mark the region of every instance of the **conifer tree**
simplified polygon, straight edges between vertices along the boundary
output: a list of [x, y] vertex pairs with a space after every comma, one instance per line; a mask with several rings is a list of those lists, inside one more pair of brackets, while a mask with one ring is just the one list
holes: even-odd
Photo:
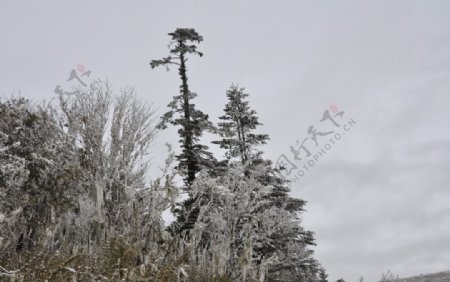
[[[252, 175], [260, 185], [268, 190], [260, 199], [261, 204], [253, 210], [252, 218], [265, 218], [270, 210], [273, 215], [258, 223], [257, 233], [265, 233], [264, 237], [256, 233], [253, 254], [259, 264], [267, 260], [271, 261], [268, 267], [268, 280], [273, 281], [315, 281], [318, 270], [318, 263], [312, 256], [312, 251], [307, 248], [315, 243], [313, 233], [304, 229], [301, 225], [299, 214], [304, 211], [305, 200], [296, 199], [289, 196], [290, 189], [287, 182], [279, 177], [270, 160], [266, 160], [261, 157], [262, 152], [254, 148], [265, 143], [270, 137], [265, 134], [256, 134], [255, 131], [260, 124], [255, 110], [251, 109], [247, 100], [248, 94], [244, 92], [244, 88], [240, 88], [233, 84], [227, 92], [228, 101], [224, 110], [225, 114], [220, 119], [224, 121], [219, 124], [219, 133], [223, 139], [213, 142], [227, 150], [226, 157], [232, 161], [236, 159], [246, 167], [244, 171], [248, 182]], [[238, 224], [235, 229], [240, 232], [243, 225]], [[274, 257], [278, 257], [278, 260], [270, 260]], [[238, 240], [237, 245], [242, 244]]]
[[323, 267], [319, 269], [319, 282], [328, 282], [328, 275]]
[[269, 266], [268, 275], [270, 281], [314, 281], [316, 275], [318, 271], [318, 262], [313, 257], [313, 252], [308, 248], [315, 244], [314, 233], [303, 228], [299, 216], [304, 210], [305, 200], [294, 198], [289, 195], [290, 190], [287, 182], [279, 177], [270, 160], [264, 160], [259, 166], [260, 174], [258, 181], [265, 187], [270, 187], [269, 192], [261, 198], [264, 203], [256, 213], [261, 213], [265, 210], [273, 210], [283, 218], [282, 220], [276, 220], [277, 224], [267, 241], [261, 242], [255, 250], [255, 253], [262, 257], [269, 257], [275, 254], [281, 259], [274, 262]]
[[174, 96], [172, 101], [168, 104], [169, 110], [162, 117], [158, 127], [161, 129], [166, 129], [168, 123], [176, 126], [180, 126], [179, 132], [182, 152], [176, 156], [179, 163], [177, 168], [184, 177], [187, 185], [190, 186], [200, 170], [211, 168], [214, 161], [212, 154], [206, 150], [208, 150], [207, 146], [200, 144], [199, 139], [204, 131], [208, 129], [213, 129], [213, 125], [208, 119], [208, 115], [197, 109], [192, 101], [197, 95], [189, 90], [186, 64], [188, 55], [194, 55], [203, 56], [203, 53], [197, 51], [197, 47], [194, 43], [200, 43], [204, 38], [193, 29], [183, 28], [178, 28], [173, 32], [168, 34], [172, 37], [169, 46], [169, 56], [159, 60], [152, 60], [150, 64], [152, 68], [164, 66], [168, 69], [170, 65], [177, 65], [181, 82], [180, 89], [180, 95]]
[[226, 93], [228, 101], [224, 109], [225, 114], [219, 118], [224, 121], [219, 123], [219, 133], [222, 138], [221, 140], [212, 142], [220, 145], [220, 147], [227, 150], [226, 155], [228, 159], [239, 158], [243, 164], [248, 161], [252, 153], [251, 151], [255, 146], [265, 144], [269, 137], [265, 134], [256, 134], [252, 133], [260, 123], [256, 114], [256, 111], [250, 108], [248, 101], [245, 99], [250, 95], [244, 92], [245, 88], [240, 88], [236, 85], [232, 85]]

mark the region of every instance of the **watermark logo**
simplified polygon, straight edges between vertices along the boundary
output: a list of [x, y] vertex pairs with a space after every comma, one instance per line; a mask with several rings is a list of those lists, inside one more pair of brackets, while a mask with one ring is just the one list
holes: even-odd
[[[85, 79], [90, 77], [91, 72], [90, 70], [86, 70], [85, 66], [81, 64], [77, 64], [76, 68], [72, 69], [67, 80], [67, 82], [69, 82], [74, 80], [78, 82], [78, 86], [88, 87], [84, 80], [83, 82], [83, 77], [85, 77]], [[61, 86], [62, 85], [57, 85], [55, 88], [54, 92], [60, 96], [65, 95], [69, 96], [74, 95], [78, 94], [77, 93], [76, 91], [71, 92], [67, 91], [64, 91]]]
[[345, 112], [338, 109], [337, 105], [331, 105], [330, 108], [325, 110], [320, 121], [320, 130], [311, 124], [306, 131], [309, 136], [305, 138], [297, 140], [295, 144], [290, 146], [290, 155], [283, 154], [279, 156], [275, 165], [279, 172], [280, 176], [284, 179], [295, 183], [315, 166], [326, 153], [351, 130], [356, 123], [353, 118], [348, 118], [344, 117]]

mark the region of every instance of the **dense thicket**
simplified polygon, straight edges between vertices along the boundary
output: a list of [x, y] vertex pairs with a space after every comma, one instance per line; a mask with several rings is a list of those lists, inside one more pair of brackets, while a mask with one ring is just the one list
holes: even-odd
[[[152, 67], [174, 65], [178, 67], [181, 83], [180, 92], [169, 104], [169, 110], [158, 123], [151, 108], [137, 99], [131, 87], [115, 93], [107, 83], [96, 81], [87, 88], [79, 88], [74, 96], [60, 96], [58, 105], [33, 106], [25, 98], [10, 99], [0, 103], [0, 280], [9, 281], [284, 281], [319, 281], [319, 263], [313, 258], [310, 246], [314, 244], [313, 232], [303, 229], [300, 218], [306, 202], [290, 197], [288, 183], [279, 177], [270, 160], [264, 159], [262, 147], [269, 139], [268, 135], [256, 132], [260, 123], [256, 112], [250, 107], [247, 94], [243, 88], [233, 85], [226, 92], [227, 101], [217, 129], [208, 120], [208, 115], [196, 108], [187, 81], [186, 55], [202, 55], [195, 44], [203, 39], [194, 29], [178, 29], [171, 34], [170, 57], [152, 61]], [[173, 152], [169, 146], [165, 166], [154, 181], [148, 181], [148, 155], [157, 130], [166, 128], [169, 123], [177, 127], [180, 138], [180, 153]], [[210, 129], [218, 134], [216, 144], [226, 151], [225, 159], [217, 161], [200, 139], [204, 131]], [[161, 214], [169, 209], [178, 216], [167, 228]], [[180, 186], [173, 183], [177, 174], [186, 180]], [[185, 200], [178, 200], [183, 192]], [[327, 279], [323, 272], [320, 279]]]

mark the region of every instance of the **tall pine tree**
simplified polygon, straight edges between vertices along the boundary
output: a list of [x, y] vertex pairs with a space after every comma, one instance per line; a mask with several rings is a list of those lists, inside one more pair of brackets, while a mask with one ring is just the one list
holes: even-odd
[[200, 43], [204, 38], [193, 29], [183, 28], [177, 28], [175, 32], [169, 33], [171, 40], [169, 46], [169, 56], [159, 60], [152, 60], [150, 64], [152, 68], [164, 66], [168, 69], [170, 65], [177, 65], [181, 82], [180, 89], [180, 95], [174, 96], [172, 101], [168, 104], [169, 110], [162, 117], [158, 127], [164, 130], [169, 123], [175, 126], [180, 126], [179, 132], [182, 152], [176, 156], [179, 163], [177, 168], [184, 177], [187, 186], [190, 186], [195, 179], [196, 175], [200, 170], [211, 168], [214, 162], [214, 159], [207, 146], [200, 144], [199, 139], [205, 130], [214, 128], [212, 124], [208, 119], [208, 115], [197, 109], [192, 101], [197, 95], [189, 90], [186, 64], [188, 55], [194, 55], [203, 56], [203, 53], [197, 51], [197, 47], [194, 43]]
[[203, 37], [197, 33], [194, 29], [184, 28], [177, 28], [174, 32], [170, 33], [171, 39], [169, 46], [169, 56], [159, 60], [152, 60], [150, 64], [152, 68], [164, 66], [168, 69], [170, 65], [174, 65], [178, 67], [178, 71], [181, 82], [179, 95], [173, 97], [173, 100], [168, 104], [169, 110], [163, 115], [157, 128], [165, 129], [168, 124], [180, 127], [178, 131], [180, 138], [182, 152], [176, 156], [178, 163], [176, 169], [184, 178], [189, 197], [181, 204], [181, 208], [176, 209], [177, 219], [168, 230], [175, 234], [181, 234], [185, 231], [190, 232], [197, 219], [201, 205], [195, 204], [203, 199], [198, 199], [192, 192], [192, 185], [196, 177], [196, 174], [202, 170], [206, 170], [210, 172], [214, 171], [216, 162], [212, 154], [208, 151], [208, 147], [200, 143], [200, 138], [205, 130], [214, 130], [214, 126], [208, 119], [208, 115], [197, 109], [192, 101], [197, 95], [189, 90], [186, 64], [188, 55], [194, 55], [203, 56], [203, 53], [199, 52], [195, 43], [199, 43], [203, 41]]

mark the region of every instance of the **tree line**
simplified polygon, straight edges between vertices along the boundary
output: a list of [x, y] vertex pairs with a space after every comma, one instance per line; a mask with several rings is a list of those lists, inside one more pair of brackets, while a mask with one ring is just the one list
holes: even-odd
[[[95, 81], [87, 88], [76, 88], [77, 95], [66, 97], [59, 95], [58, 105], [44, 104], [35, 107], [26, 98], [12, 98], [0, 103], [0, 281], [163, 281], [327, 281], [327, 275], [313, 255], [311, 246], [315, 245], [314, 233], [302, 227], [301, 217], [306, 201], [290, 197], [289, 183], [282, 178], [270, 160], [264, 158], [262, 147], [269, 139], [269, 135], [256, 132], [260, 123], [256, 111], [250, 107], [245, 89], [233, 84], [226, 92], [227, 102], [216, 126], [195, 103], [196, 94], [189, 88], [187, 60], [191, 56], [203, 56], [197, 46], [204, 38], [193, 29], [178, 28], [170, 35], [169, 56], [150, 62], [151, 68], [175, 66], [180, 79], [179, 92], [170, 102], [166, 113], [158, 118], [150, 106], [139, 100], [131, 87], [116, 93], [107, 82]], [[148, 158], [156, 134], [170, 126], [178, 128], [179, 154], [168, 145], [167, 158], [158, 178], [148, 182], [149, 163]], [[226, 152], [222, 159], [216, 157], [202, 141], [204, 132], [212, 132], [217, 139], [212, 141]], [[169, 226], [165, 225], [162, 214], [168, 208], [177, 217]], [[181, 186], [174, 183], [177, 174], [183, 178]]]

